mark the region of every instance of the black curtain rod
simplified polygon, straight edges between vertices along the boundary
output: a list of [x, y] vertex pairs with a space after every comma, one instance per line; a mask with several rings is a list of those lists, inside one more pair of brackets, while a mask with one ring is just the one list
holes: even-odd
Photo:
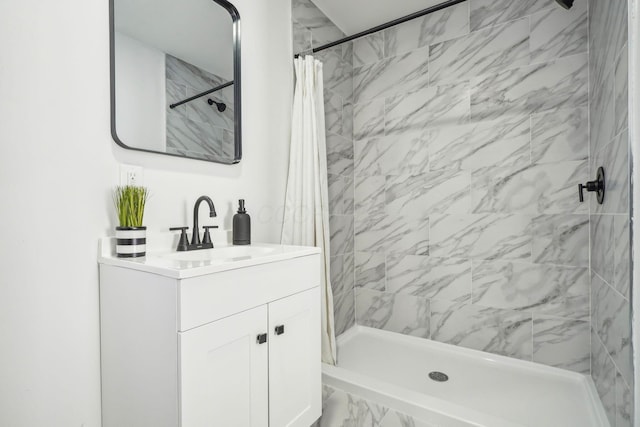
[[[351, 41], [389, 28], [406, 22], [444, 9], [459, 4], [468, 0], [449, 0], [444, 2], [422, 10], [388, 22], [372, 28], [338, 40], [312, 49], [313, 54], [314, 53], [334, 47], [343, 43]], [[296, 58], [301, 54], [296, 54]]]
[[181, 105], [187, 103], [204, 96], [214, 92], [225, 88], [234, 84], [234, 80], [227, 82], [212, 89], [205, 91], [183, 100], [176, 103], [170, 105], [169, 107], [172, 109]]

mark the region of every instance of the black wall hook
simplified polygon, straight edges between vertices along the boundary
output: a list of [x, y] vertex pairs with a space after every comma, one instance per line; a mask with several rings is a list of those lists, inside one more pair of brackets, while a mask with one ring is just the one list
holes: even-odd
[[599, 167], [597, 171], [597, 176], [595, 181], [589, 181], [585, 184], [579, 184], [579, 198], [580, 202], [584, 202], [584, 197], [583, 192], [585, 188], [589, 192], [596, 192], [598, 204], [603, 204], [604, 200], [605, 190], [605, 175], [603, 167]]

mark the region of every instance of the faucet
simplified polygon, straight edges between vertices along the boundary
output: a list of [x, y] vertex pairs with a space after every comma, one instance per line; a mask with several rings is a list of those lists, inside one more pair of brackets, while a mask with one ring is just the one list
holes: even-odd
[[199, 232], [199, 224], [198, 217], [199, 207], [202, 201], [206, 201], [209, 206], [210, 211], [209, 216], [212, 217], [216, 217], [217, 215], [214, 205], [211, 199], [207, 196], [202, 196], [197, 199], [194, 206], [193, 219], [193, 231], [192, 236], [191, 245], [197, 245], [201, 244]]
[[213, 243], [211, 239], [209, 230], [213, 228], [218, 228], [218, 226], [204, 226], [205, 232], [202, 242], [199, 233], [199, 228], [198, 213], [201, 202], [205, 201], [209, 206], [210, 211], [209, 216], [213, 218], [217, 216], [213, 202], [208, 196], [200, 196], [197, 200], [194, 206], [194, 211], [193, 216], [194, 220], [193, 225], [193, 231], [191, 243], [189, 243], [186, 232], [189, 227], [173, 227], [168, 230], [173, 231], [181, 231], [181, 233], [176, 251], [189, 251], [199, 249], [208, 249], [213, 248]]

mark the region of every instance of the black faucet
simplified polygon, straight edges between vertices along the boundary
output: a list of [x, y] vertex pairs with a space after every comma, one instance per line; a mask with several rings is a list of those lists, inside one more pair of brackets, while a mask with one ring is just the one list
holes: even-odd
[[212, 217], [216, 217], [217, 215], [214, 205], [211, 199], [207, 196], [202, 196], [197, 199], [194, 206], [193, 221], [193, 231], [192, 236], [191, 245], [199, 245], [201, 242], [199, 232], [199, 223], [198, 219], [199, 207], [201, 202], [206, 201], [209, 206], [210, 211], [209, 216]]
[[194, 206], [194, 210], [193, 219], [194, 217], [192, 240], [190, 244], [186, 234], [187, 227], [174, 227], [169, 229], [172, 231], [181, 231], [181, 234], [177, 248], [177, 251], [187, 251], [199, 249], [209, 249], [214, 247], [211, 239], [209, 230], [213, 228], [218, 228], [218, 226], [204, 226], [205, 231], [204, 236], [202, 241], [200, 240], [198, 214], [200, 203], [204, 201], [209, 205], [210, 211], [209, 216], [213, 218], [217, 216], [213, 202], [208, 196], [200, 196], [197, 200]]

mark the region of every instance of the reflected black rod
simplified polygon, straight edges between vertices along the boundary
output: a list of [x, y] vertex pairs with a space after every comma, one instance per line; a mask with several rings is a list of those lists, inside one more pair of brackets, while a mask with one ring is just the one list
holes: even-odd
[[170, 105], [169, 107], [172, 109], [181, 105], [189, 102], [209, 94], [214, 92], [225, 88], [234, 84], [234, 81], [230, 81], [211, 89], [203, 92], [181, 101]]
[[[328, 49], [347, 42], [381, 31], [417, 18], [439, 11], [466, 1], [468, 0], [449, 0], [444, 2], [422, 10], [388, 22], [372, 28], [338, 40], [312, 49], [313, 53]], [[296, 54], [296, 58], [301, 54]]]

